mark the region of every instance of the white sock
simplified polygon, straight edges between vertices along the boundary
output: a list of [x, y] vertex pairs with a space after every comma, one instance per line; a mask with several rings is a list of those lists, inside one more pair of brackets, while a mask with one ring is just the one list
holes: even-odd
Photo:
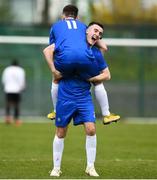
[[94, 166], [94, 164], [96, 157], [96, 143], [97, 145], [96, 139], [96, 135], [92, 136], [90, 136], [86, 135], [86, 149], [87, 163], [88, 168], [89, 167]]
[[58, 94], [58, 84], [57, 84], [53, 82], [52, 81], [51, 92], [51, 96], [53, 104], [54, 110], [55, 113], [56, 111], [56, 106]]
[[61, 165], [62, 156], [64, 147], [64, 138], [59, 138], [55, 135], [53, 143], [53, 160], [54, 168], [56, 168], [60, 169]]
[[109, 105], [107, 93], [105, 88], [103, 84], [104, 83], [99, 84], [94, 86], [94, 90], [96, 98], [96, 99], [98, 102], [100, 106], [102, 113], [103, 116], [109, 115], [110, 113], [109, 109]]

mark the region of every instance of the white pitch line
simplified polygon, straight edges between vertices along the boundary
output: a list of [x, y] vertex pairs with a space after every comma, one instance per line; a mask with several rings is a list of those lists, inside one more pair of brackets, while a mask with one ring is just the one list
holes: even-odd
[[[110, 161], [121, 162], [129, 161], [136, 162], [156, 162], [157, 160], [149, 159], [140, 159], [142, 158], [134, 159], [121, 159], [117, 158], [115, 159], [111, 160], [113, 159], [109, 160], [102, 160], [106, 162], [108, 161], [109, 163]], [[19, 162], [22, 161], [20, 162], [29, 161], [39, 161], [39, 159], [32, 158], [34, 159], [26, 159], [28, 160], [24, 159], [16, 159], [17, 162], [18, 160]], [[14, 162], [15, 160], [15, 159], [1, 159], [0, 161], [3, 162]], [[40, 158], [40, 161], [44, 161], [49, 159], [45, 159], [41, 160]]]

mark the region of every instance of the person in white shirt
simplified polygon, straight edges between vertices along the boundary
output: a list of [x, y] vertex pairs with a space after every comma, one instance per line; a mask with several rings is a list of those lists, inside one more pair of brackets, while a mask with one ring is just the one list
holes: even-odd
[[[17, 59], [13, 60], [11, 65], [5, 68], [2, 74], [2, 82], [4, 89], [6, 101], [5, 112], [5, 123], [10, 124], [14, 121], [13, 120], [14, 119], [16, 125], [20, 125], [22, 122], [19, 118], [20, 113], [20, 109], [19, 105], [21, 100], [21, 93], [25, 88], [26, 84], [25, 77], [25, 70], [21, 67], [19, 65]], [[11, 112], [12, 108], [14, 111], [13, 118], [13, 119], [12, 119]]]

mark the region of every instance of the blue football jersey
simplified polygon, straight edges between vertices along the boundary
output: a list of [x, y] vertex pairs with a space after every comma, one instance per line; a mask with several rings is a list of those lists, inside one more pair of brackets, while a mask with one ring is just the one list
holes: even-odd
[[95, 58], [96, 65], [98, 68], [99, 72], [108, 67], [107, 63], [104, 57], [99, 49], [95, 46], [93, 46], [92, 49], [93, 54]]
[[86, 25], [78, 20], [70, 19], [66, 20], [60, 20], [53, 24], [50, 30], [50, 37], [49, 42], [50, 44], [55, 43], [56, 49], [60, 46], [60, 45], [65, 44], [71, 48], [78, 48], [82, 46], [85, 46], [86, 42], [86, 34], [85, 36], [86, 30]]
[[58, 60], [60, 64], [65, 63], [86, 63], [89, 59], [93, 59], [94, 58], [93, 55], [91, 48], [89, 46], [86, 41], [86, 25], [78, 20], [73, 19], [70, 19], [66, 20], [61, 20], [55, 23], [51, 28], [50, 33], [50, 37], [49, 42], [50, 44], [55, 43], [55, 60]]
[[75, 100], [77, 99], [85, 101], [83, 100], [90, 100], [91, 98], [91, 94], [90, 90], [91, 84], [89, 82], [81, 80], [79, 77], [76, 76], [74, 77], [62, 79], [59, 81], [58, 98], [58, 100], [64, 100], [68, 99]]
[[101, 52], [97, 47], [93, 46], [92, 49], [92, 53], [93, 51], [94, 58], [91, 62], [91, 63], [85, 66], [85, 71], [83, 71], [79, 73], [78, 74], [80, 78], [86, 80], [92, 77], [99, 75], [101, 71], [108, 67], [108, 66], [105, 59], [104, 58]]
[[86, 100], [91, 98], [90, 95], [90, 90], [91, 84], [87, 81], [83, 79], [87, 78], [86, 79], [97, 75], [100, 74], [100, 70], [101, 71], [108, 67], [108, 66], [101, 52], [97, 47], [93, 46], [92, 49], [94, 57], [95, 57], [91, 64], [90, 68], [85, 70], [87, 71], [85, 72], [74, 76], [74, 75], [69, 78], [67, 78], [60, 80], [59, 86], [58, 97], [60, 99], [73, 99], [77, 98], [82, 99], [86, 99]]

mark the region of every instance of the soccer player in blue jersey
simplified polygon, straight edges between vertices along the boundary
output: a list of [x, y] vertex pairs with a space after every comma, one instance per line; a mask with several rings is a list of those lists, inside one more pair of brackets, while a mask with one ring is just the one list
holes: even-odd
[[[85, 129], [86, 137], [86, 146], [87, 166], [85, 172], [89, 175], [94, 177], [98, 177], [99, 176], [95, 169], [94, 164], [96, 157], [96, 134], [95, 117], [94, 106], [92, 100], [90, 89], [91, 85], [89, 82], [84, 80], [79, 77], [79, 75], [75, 75], [71, 77], [62, 78], [59, 82], [58, 99], [56, 109], [56, 122], [55, 120], [56, 128], [56, 132], [53, 143], [53, 164], [54, 166], [50, 174], [50, 176], [54, 176], [59, 177], [61, 174], [61, 163], [64, 146], [64, 139], [66, 135], [70, 121], [73, 119], [73, 123], [74, 125], [78, 125], [83, 124]], [[100, 71], [107, 67], [107, 65], [104, 60], [101, 56], [100, 51], [97, 50], [99, 49], [94, 49], [94, 54], [96, 54], [100, 55], [99, 61], [102, 61], [100, 67], [99, 65]], [[97, 64], [97, 62], [99, 60], [95, 60]]]
[[[62, 155], [64, 147], [64, 139], [66, 135], [70, 121], [73, 119], [74, 125], [78, 125], [83, 124], [85, 128], [86, 136], [86, 144], [87, 166], [85, 172], [91, 176], [95, 177], [99, 176], [95, 169], [94, 164], [96, 156], [96, 136], [95, 117], [94, 108], [90, 91], [91, 84], [87, 81], [80, 78], [79, 74], [75, 74], [71, 77], [62, 78], [59, 82], [59, 86], [58, 99], [56, 110], [56, 122], [55, 120], [56, 128], [56, 132], [53, 143], [53, 162], [54, 166], [51, 172], [50, 176], [55, 176], [57, 177], [61, 175], [61, 165]], [[109, 78], [108, 69], [107, 65], [100, 51], [97, 47], [93, 46], [92, 51], [95, 58], [92, 63], [98, 68], [99, 72], [104, 72], [103, 77]], [[90, 39], [87, 35], [88, 42], [94, 45], [95, 40]], [[100, 73], [96, 78], [96, 82], [102, 78]], [[93, 24], [92, 24], [90, 25], [93, 29]], [[87, 34], [90, 34], [91, 33], [87, 31]]]
[[[63, 8], [63, 12], [64, 18], [61, 20], [57, 22], [51, 27], [50, 34], [50, 44], [56, 43], [55, 44], [54, 50], [55, 52], [54, 56], [55, 62], [55, 68], [59, 71], [61, 72], [64, 77], [67, 76], [73, 75], [74, 72], [85, 73], [90, 70], [92, 62], [94, 58], [92, 51], [89, 45], [86, 40], [86, 25], [77, 19], [76, 19], [78, 11], [77, 7], [76, 7], [72, 5], [68, 5]], [[101, 37], [103, 30], [102, 28], [99, 28], [99, 32], [96, 34]]]
[[[93, 62], [93, 54], [92, 50], [90, 46], [96, 43], [100, 38], [103, 32], [103, 30], [100, 24], [97, 24], [96, 30], [91, 39], [89, 39], [90, 45], [84, 41], [85, 32], [84, 31], [86, 27], [84, 24], [77, 20], [76, 21], [77, 13], [78, 9], [74, 6], [68, 5], [63, 9], [64, 19], [58, 22], [53, 26], [52, 26], [50, 35], [50, 46], [44, 50], [44, 53], [55, 79], [52, 85], [52, 93], [54, 108], [57, 100], [57, 93], [58, 85], [56, 79], [60, 79], [62, 77], [59, 71], [61, 71], [63, 76], [67, 75], [71, 75], [75, 72], [79, 72], [80, 76], [87, 79], [93, 76], [98, 75], [99, 71], [95, 69], [97, 67]], [[104, 119], [104, 124], [109, 124], [107, 123], [113, 122], [120, 118], [120, 117], [116, 115], [112, 115], [109, 111], [108, 101], [107, 94], [104, 88], [103, 84], [98, 84], [100, 85], [95, 86], [95, 93], [100, 105]], [[47, 116], [53, 119], [56, 116], [54, 111]], [[105, 80], [103, 76], [106, 71], [99, 76], [99, 81]], [[55, 50], [55, 67], [52, 61], [53, 53]], [[102, 46], [105, 50], [106, 48], [105, 44]], [[54, 44], [51, 45], [55, 41], [55, 47], [53, 46]], [[89, 56], [92, 60], [88, 60]], [[90, 80], [97, 80], [95, 78]], [[107, 72], [110, 77], [109, 71]], [[81, 34], [84, 32], [84, 35]], [[59, 27], [62, 26], [62, 28]]]

